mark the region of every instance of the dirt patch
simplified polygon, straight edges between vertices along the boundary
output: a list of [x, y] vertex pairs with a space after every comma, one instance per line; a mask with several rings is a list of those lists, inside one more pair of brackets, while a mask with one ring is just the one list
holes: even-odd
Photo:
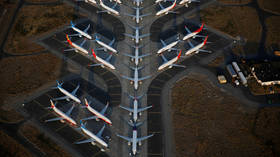
[[0, 131], [0, 151], [0, 156], [3, 157], [32, 157], [32, 156], [23, 146], [19, 144], [13, 139], [5, 133], [2, 131]]
[[261, 8], [267, 11], [274, 12], [278, 14], [280, 14], [280, 1], [278, 0], [258, 0], [258, 3]]
[[71, 157], [71, 155], [66, 152], [49, 138], [42, 133], [35, 127], [32, 125], [28, 123], [25, 123], [20, 129], [20, 133], [24, 135], [29, 140], [34, 144], [39, 147], [40, 150], [46, 153], [47, 156], [60, 157]]
[[34, 43], [33, 41], [34, 36], [45, 34], [49, 31], [51, 31], [56, 28], [70, 22], [70, 21], [77, 17], [74, 13], [74, 8], [71, 7], [65, 4], [55, 6], [26, 6], [22, 8], [19, 12], [16, 20], [14, 24], [5, 46], [5, 50], [10, 53], [19, 54], [27, 54], [39, 51], [43, 49], [42, 47]]
[[280, 21], [280, 17], [276, 16], [271, 16], [273, 17], [270, 17], [266, 19], [267, 33], [266, 47], [270, 47], [272, 44], [276, 44], [276, 45], [280, 46], [280, 27], [279, 29]]
[[[246, 107], [235, 98], [226, 93], [222, 92], [208, 81], [206, 76], [195, 75], [190, 78], [183, 79], [174, 86], [172, 94], [172, 107], [173, 123], [176, 147], [176, 155], [185, 157], [192, 156], [201, 156], [199, 157], [214, 156], [218, 157], [221, 156], [234, 157], [238, 156], [242, 157], [249, 156], [262, 157], [273, 156], [274, 154], [273, 149], [266, 144], [265, 140], [254, 134], [255, 125], [254, 124], [257, 113], [257, 109]], [[263, 133], [262, 136], [267, 136], [269, 132], [265, 132], [265, 128], [258, 124], [266, 123], [267, 120], [272, 119], [275, 121], [279, 121], [279, 117], [267, 115], [267, 117], [259, 117], [256, 128], [258, 128], [257, 132]], [[267, 128], [274, 134], [279, 134], [280, 124], [272, 123], [276, 125]], [[280, 142], [279, 138], [275, 139], [274, 143], [278, 143]], [[278, 108], [276, 114], [280, 114], [280, 108]], [[276, 111], [268, 109], [268, 113]]]
[[221, 64], [224, 63], [225, 60], [224, 55], [221, 55], [217, 57], [207, 65], [211, 66], [209, 67], [217, 67]]
[[208, 25], [219, 30], [228, 34], [234, 37], [239, 36], [243, 37], [247, 40], [246, 44], [244, 47], [244, 52], [247, 54], [253, 54], [257, 52], [262, 29], [260, 24], [258, 20], [257, 11], [249, 7], [238, 6], [232, 7], [227, 7], [213, 6], [202, 10], [201, 15], [202, 21], [203, 21]]
[[222, 3], [225, 4], [247, 4], [253, 1], [251, 0], [217, 0], [217, 1]]
[[48, 82], [56, 80], [60, 73], [61, 65], [62, 64], [61, 60], [54, 55], [50, 53], [43, 54], [30, 56], [26, 56], [16, 57], [5, 58], [0, 61], [0, 79], [1, 77], [0, 86], [1, 86], [0, 91], [0, 104], [11, 103], [17, 98], [23, 97], [25, 95], [30, 93]]
[[20, 122], [20, 121], [24, 120], [24, 117], [21, 115], [16, 111], [12, 109], [11, 110], [5, 109], [4, 110], [2, 106], [0, 109], [0, 122], [9, 123], [13, 122], [14, 123]]
[[60, 0], [24, 0], [27, 2], [37, 3], [44, 2], [56, 2]]

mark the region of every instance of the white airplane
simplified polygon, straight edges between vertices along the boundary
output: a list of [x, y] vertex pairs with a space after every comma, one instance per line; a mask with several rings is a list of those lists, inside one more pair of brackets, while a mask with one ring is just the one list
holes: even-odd
[[137, 128], [134, 124], [133, 129], [133, 131], [132, 138], [123, 136], [118, 134], [116, 135], [119, 137], [127, 141], [128, 141], [128, 145], [131, 145], [132, 142], [132, 154], [130, 152], [130, 156], [131, 155], [135, 156], [137, 152], [137, 143], [140, 147], [142, 145], [142, 141], [147, 139], [153, 136], [153, 134], [143, 137], [138, 138], [137, 135]]
[[185, 55], [188, 56], [194, 53], [198, 53], [199, 51], [204, 52], [212, 53], [210, 52], [212, 51], [209, 51], [201, 49], [206, 43], [208, 38], [208, 37], [207, 35], [203, 42], [195, 46], [188, 40], [189, 41], [187, 41], [189, 45], [191, 48], [185, 52]]
[[201, 27], [195, 31], [193, 32], [190, 31], [187, 27], [186, 25], [185, 28], [188, 33], [188, 34], [183, 37], [183, 40], [186, 40], [190, 38], [200, 37], [204, 37], [205, 36], [196, 35], [199, 33], [203, 30], [204, 24], [203, 22], [201, 26]]
[[151, 55], [151, 53], [140, 55], [139, 54], [139, 48], [143, 47], [143, 45], [139, 46], [131, 46], [135, 48], [135, 55], [134, 56], [129, 54], [124, 53], [123, 55], [130, 57], [132, 62], [134, 61], [135, 65], [137, 66], [140, 64], [138, 63], [142, 61], [142, 57], [143, 58], [147, 56]]
[[140, 10], [144, 8], [142, 7], [133, 7], [131, 8], [135, 9], [135, 15], [125, 13], [123, 14], [131, 17], [132, 17], [132, 19], [136, 21], [137, 24], [139, 24], [140, 20], [143, 20], [143, 17], [151, 15], [150, 13], [146, 14], [144, 14], [140, 15]]
[[164, 56], [162, 53], [161, 56], [164, 62], [163, 64], [159, 66], [158, 70], [161, 70], [167, 67], [172, 68], [173, 66], [182, 67], [186, 67], [182, 65], [173, 64], [178, 60], [179, 60], [179, 59], [181, 55], [182, 50], [181, 49], [177, 57], [174, 58], [168, 61]]
[[111, 125], [112, 125], [112, 123], [110, 119], [109, 119], [105, 116], [104, 115], [104, 114], [106, 111], [109, 105], [109, 101], [107, 104], [100, 112], [97, 111], [90, 106], [90, 101], [89, 103], [85, 97], [85, 105], [84, 107], [88, 109], [91, 113], [95, 115], [96, 116], [92, 116], [87, 118], [81, 119], [83, 120], [87, 120], [96, 119], [94, 120], [99, 121], [99, 119], [101, 119], [107, 123]]
[[141, 39], [150, 35], [150, 33], [145, 34], [141, 35], [140, 34], [140, 29], [141, 29], [145, 26], [139, 27], [137, 27], [129, 25], [129, 26], [135, 30], [135, 35], [133, 35], [125, 33], [123, 34], [125, 35], [132, 38], [132, 40], [135, 40], [135, 43], [138, 44], [140, 40], [143, 40]]
[[144, 0], [133, 0], [133, 4], [137, 6], [138, 8], [140, 5], [141, 3], [142, 5]]
[[136, 65], [135, 69], [134, 67], [129, 67], [133, 70], [134, 70], [134, 78], [129, 77], [122, 75], [122, 77], [131, 81], [131, 82], [129, 83], [134, 84], [134, 89], [137, 90], [139, 85], [138, 86], [138, 82], [140, 84], [142, 84], [142, 81], [151, 77], [152, 76], [147, 76], [139, 78], [138, 74], [138, 70], [142, 69], [143, 67], [138, 68]]
[[107, 12], [109, 14], [113, 13], [114, 14], [118, 16], [119, 15], [120, 15], [118, 11], [114, 9], [117, 5], [117, 1], [115, 4], [111, 9], [109, 6], [108, 6], [104, 4], [102, 0], [100, 0], [100, 3], [101, 7], [105, 9], [104, 11], [98, 11], [101, 12]]
[[98, 3], [94, 0], [76, 0], [78, 3], [78, 1], [85, 2], [91, 4], [96, 4]]
[[71, 47], [72, 47], [74, 48], [63, 50], [66, 51], [73, 51], [74, 50], [76, 52], [80, 51], [86, 54], [88, 54], [88, 52], [85, 48], [81, 47], [85, 44], [86, 40], [85, 38], [82, 43], [79, 45], [78, 45], [70, 40], [69, 36], [66, 34], [66, 38], [68, 43], [69, 43]]
[[198, 0], [181, 0], [179, 4], [181, 5], [185, 5], [185, 7], [188, 7], [188, 3], [189, 4], [193, 2], [201, 2]]
[[110, 54], [106, 60], [105, 60], [101, 58], [96, 55], [93, 49], [92, 50], [92, 54], [97, 61], [102, 63], [96, 64], [92, 64], [88, 66], [101, 66], [103, 69], [105, 66], [110, 67], [108, 68], [115, 70], [113, 69], [117, 69], [109, 62], [112, 56], [112, 54]]
[[170, 52], [172, 50], [178, 50], [176, 48], [172, 48], [177, 45], [180, 40], [179, 39], [179, 35], [177, 39], [177, 40], [174, 41], [167, 45], [161, 38], [160, 40], [163, 46], [163, 47], [156, 52], [159, 54], [160, 54], [165, 51], [168, 50]]
[[170, 11], [171, 13], [171, 11], [176, 5], [176, 0], [174, 0], [173, 4], [171, 6], [164, 8], [159, 2], [159, 5], [161, 9], [161, 10], [156, 13], [157, 17], [158, 16], [165, 14], [168, 14]]
[[51, 99], [50, 101], [51, 105], [52, 106], [47, 108], [49, 108], [53, 110], [54, 110], [54, 112], [58, 115], [60, 116], [58, 117], [46, 120], [44, 121], [46, 122], [57, 121], [61, 121], [63, 123], [66, 121], [70, 123], [72, 126], [76, 126], [77, 124], [74, 119], [71, 118], [70, 115], [74, 107], [74, 103], [73, 106], [65, 113], [63, 112], [56, 107], [56, 103], [55, 105]]
[[[80, 127], [83, 133], [84, 132], [87, 136], [91, 137], [89, 139], [77, 142], [74, 143], [76, 144], [91, 143], [92, 145], [96, 145], [96, 142], [106, 148], [108, 148], [108, 144], [102, 139], [102, 134], [105, 128], [105, 124], [101, 129], [96, 135], [94, 134], [86, 128], [84, 124], [81, 121], [81, 127]], [[104, 148], [100, 148], [102, 149], [100, 150], [104, 152], [105, 150]]]
[[81, 102], [79, 98], [77, 98], [76, 93], [80, 86], [79, 84], [71, 93], [66, 90], [63, 88], [62, 89], [62, 84], [64, 83], [59, 83], [57, 80], [57, 86], [55, 87], [53, 87], [59, 89], [59, 91], [63, 93], [65, 96], [57, 98], [52, 99], [56, 101], [59, 100], [65, 100], [70, 101], [70, 99], [71, 99], [76, 102], [80, 104]]
[[110, 0], [110, 2], [114, 1], [120, 4], [123, 3], [119, 0]]
[[115, 53], [117, 53], [117, 50], [112, 47], [113, 43], [114, 45], [115, 39], [114, 37], [113, 40], [108, 44], [104, 43], [106, 42], [101, 41], [99, 37], [97, 36], [99, 35], [95, 35], [95, 41], [101, 46], [103, 47], [101, 48], [95, 49], [97, 50], [101, 50], [101, 49], [105, 51], [109, 50]]
[[77, 34], [72, 34], [68, 36], [77, 36], [82, 37], [83, 36], [90, 40], [93, 38], [86, 32], [89, 30], [90, 26], [90, 24], [86, 27], [88, 28], [83, 29], [85, 30], [83, 31], [76, 27], [74, 23], [71, 21], [70, 22], [71, 26], [70, 26], [73, 30], [77, 32]]
[[133, 108], [130, 108], [119, 105], [121, 106], [119, 107], [130, 112], [129, 115], [133, 115], [133, 121], [136, 122], [137, 122], [138, 118], [138, 113], [141, 117], [141, 112], [142, 112], [152, 107], [153, 106], [142, 107], [144, 108], [139, 108], [138, 102], [140, 98], [141, 99], [143, 96], [143, 95], [136, 97], [136, 96], [134, 97], [130, 95], [128, 95], [132, 100], [133, 98]]

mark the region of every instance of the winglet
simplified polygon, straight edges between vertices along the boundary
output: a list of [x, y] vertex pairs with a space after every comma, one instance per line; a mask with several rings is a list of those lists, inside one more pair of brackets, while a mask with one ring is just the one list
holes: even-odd
[[68, 43], [72, 46], [72, 43], [70, 39], [69, 38], [68, 34], [66, 34], [66, 38]]
[[94, 57], [95, 59], [96, 57], [96, 55], [93, 49], [92, 50], [92, 54]]
[[202, 23], [201, 27], [195, 31], [193, 32], [197, 33], [201, 32], [204, 26], [204, 23]]
[[203, 45], [205, 45], [207, 41], [208, 37], [207, 35], [203, 43]]
[[181, 49], [177, 57], [177, 59], [178, 61], [181, 55], [182, 50]]

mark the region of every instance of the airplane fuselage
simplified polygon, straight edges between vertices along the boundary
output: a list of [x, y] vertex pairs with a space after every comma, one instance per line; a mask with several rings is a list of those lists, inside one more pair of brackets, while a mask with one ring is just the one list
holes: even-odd
[[172, 67], [172, 64], [176, 62], [179, 58], [179, 56], [176, 57], [166, 62], [160, 66], [159, 66], [158, 70], [161, 70], [169, 66], [170, 67]]
[[103, 146], [107, 148], [108, 146], [108, 144], [100, 138], [84, 127], [82, 125], [81, 129], [83, 132], [91, 138], [95, 140], [97, 142]]
[[111, 125], [112, 125], [112, 123], [110, 119], [108, 119], [108, 118], [97, 111], [90, 106], [88, 104], [87, 108], [88, 110], [99, 118], [103, 120], [107, 123]]
[[107, 49], [115, 53], [117, 53], [117, 50], [110, 46], [100, 40], [96, 40], [97, 43], [106, 49]]
[[133, 118], [134, 122], [137, 122], [138, 116], [138, 100], [136, 99], [134, 99], [133, 104]]
[[169, 44], [170, 45], [165, 45], [167, 46], [160, 48], [162, 49], [159, 49], [157, 53], [159, 54], [165, 51], [170, 49], [176, 45], [178, 45], [176, 44], [180, 41], [178, 40], [176, 41], [175, 41]]
[[85, 0], [85, 2], [90, 3], [96, 4], [96, 1], [94, 0]]
[[196, 35], [200, 32], [194, 32], [189, 34], [188, 34], [182, 38], [184, 39], [182, 40], [187, 40], [187, 39], [195, 37], [195, 35]]
[[135, 32], [135, 43], [138, 44], [139, 42], [139, 29], [136, 29]]
[[132, 151], [133, 155], [136, 155], [137, 151], [137, 130], [133, 130], [132, 143]]
[[138, 66], [139, 62], [139, 48], [137, 46], [135, 49], [135, 61], [134, 61], [136, 66]]
[[61, 117], [65, 119], [62, 119], [68, 121], [71, 125], [75, 126], [78, 124], [74, 121], [76, 120], [74, 120], [69, 116], [67, 115], [63, 112], [57, 108], [55, 107], [51, 108], [53, 109], [55, 113], [59, 115]]
[[140, 9], [138, 7], [136, 10], [136, 20], [135, 18], [137, 25], [139, 23], [140, 19]]
[[192, 48], [187, 51], [186, 51], [185, 55], [188, 56], [192, 54], [193, 53], [198, 53], [199, 51], [198, 50], [204, 46], [204, 42], [202, 43], [201, 43], [196, 46]]
[[156, 15], [159, 16], [163, 14], [168, 14], [169, 11], [173, 9], [176, 5], [176, 0], [174, 0], [173, 4], [172, 5], [157, 12]]
[[139, 78], [138, 74], [138, 70], [137, 67], [134, 71], [134, 89], [137, 90], [138, 88], [139, 79], [138, 76]]
[[100, 3], [101, 7], [102, 7], [109, 12], [110, 12], [116, 15], [119, 15], [119, 12], [105, 5], [102, 0], [100, 0]]
[[90, 40], [93, 38], [88, 34], [73, 26], [72, 25], [72, 29], [79, 33], [81, 35], [85, 37]]
[[62, 87], [58, 87], [58, 88], [60, 91], [71, 99], [80, 104], [81, 103], [80, 99], [79, 99], [75, 96], [70, 93], [63, 88]]
[[[120, 4], [123, 3], [119, 0], [112, 0], [114, 1]], [[111, 0], [110, 0], [111, 3], [113, 1]]]
[[112, 64], [103, 59], [99, 57], [95, 54], [93, 54], [94, 58], [98, 61], [102, 63], [104, 65], [114, 70], [115, 68]]

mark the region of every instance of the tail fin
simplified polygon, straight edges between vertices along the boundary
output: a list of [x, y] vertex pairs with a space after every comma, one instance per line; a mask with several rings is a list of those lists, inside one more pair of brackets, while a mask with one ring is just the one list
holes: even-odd
[[73, 28], [75, 25], [71, 20], [70, 23]]
[[50, 98], [51, 107], [52, 109], [55, 108], [55, 107], [56, 103], [55, 105], [51, 99]]
[[66, 38], [68, 43], [72, 46], [72, 42], [69, 37], [67, 33], [66, 36]]
[[85, 99], [84, 98], [86, 107], [90, 106], [89, 105], [89, 104], [86, 98]]
[[96, 55], [93, 49], [92, 50], [92, 54], [94, 57], [95, 59], [96, 57]]
[[207, 41], [208, 37], [207, 35], [203, 43], [203, 45], [205, 45]]
[[177, 57], [177, 60], [179, 60], [181, 55], [182, 50], [181, 49]]

